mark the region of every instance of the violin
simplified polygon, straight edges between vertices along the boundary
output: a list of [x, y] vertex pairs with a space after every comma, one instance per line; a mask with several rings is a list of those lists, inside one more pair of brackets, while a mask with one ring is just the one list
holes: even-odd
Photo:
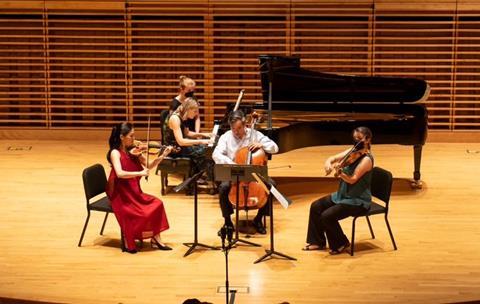
[[[133, 147], [130, 147], [129, 152], [130, 154], [135, 156], [139, 156], [142, 154], [147, 152], [147, 143], [138, 140], [134, 140], [134, 144]], [[170, 146], [164, 145], [163, 145], [155, 141], [149, 141], [148, 146], [148, 154], [151, 155], [160, 155], [165, 149], [169, 147]], [[172, 152], [177, 153], [180, 151], [180, 147], [177, 147], [173, 146]]]
[[[368, 145], [363, 141], [358, 141], [343, 158], [339, 161], [334, 163], [333, 165], [334, 177], [338, 177], [342, 172], [343, 168], [344, 168], [352, 164], [357, 161], [357, 160], [363, 156], [368, 153]], [[331, 170], [326, 172], [327, 177], [332, 171], [333, 170]]]
[[[258, 182], [240, 182], [238, 189], [239, 195], [238, 204], [238, 208], [244, 208], [245, 210], [262, 208], [266, 204], [268, 196], [266, 192]], [[237, 150], [234, 160], [236, 164], [257, 165], [266, 166], [268, 158], [264, 150], [260, 148], [255, 151], [250, 151], [247, 145], [246, 146]], [[233, 183], [229, 193], [229, 200], [236, 208], [237, 196], [237, 184]], [[258, 115], [255, 111], [252, 115], [251, 131], [249, 141], [249, 146], [253, 141], [253, 134], [256, 122], [258, 121]]]

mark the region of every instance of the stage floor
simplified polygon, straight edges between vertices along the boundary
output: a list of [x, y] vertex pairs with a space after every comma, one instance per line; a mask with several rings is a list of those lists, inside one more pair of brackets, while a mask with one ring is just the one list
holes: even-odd
[[[417, 191], [410, 188], [413, 166], [413, 148], [391, 145], [373, 146], [376, 165], [391, 170], [395, 178], [389, 219], [399, 250], [394, 251], [382, 216], [373, 216], [371, 220], [377, 239], [371, 240], [365, 219], [357, 220], [355, 257], [346, 254], [331, 256], [325, 251], [305, 252], [300, 250], [305, 241], [309, 206], [313, 200], [336, 189], [337, 180], [323, 177], [323, 163], [326, 157], [344, 147], [312, 147], [275, 156], [268, 167], [291, 165], [291, 168], [270, 169], [270, 175], [275, 177], [280, 189], [294, 201], [286, 211], [277, 203], [275, 207], [275, 249], [299, 260], [291, 261], [276, 258], [257, 264], [253, 264], [269, 245], [269, 236], [253, 236], [250, 240], [262, 244], [263, 248], [239, 246], [229, 253], [230, 286], [241, 287], [236, 297], [236, 303], [354, 303], [441, 303], [480, 300], [480, 191], [478, 173], [480, 166], [480, 143], [458, 144], [433, 143], [425, 145], [422, 162], [423, 189]], [[152, 250], [146, 242], [142, 251], [135, 255], [121, 253], [119, 229], [115, 217], [110, 216], [103, 236], [98, 235], [104, 214], [93, 213], [81, 249], [77, 245], [86, 215], [85, 200], [81, 177], [82, 169], [95, 163], [103, 163], [108, 175], [109, 167], [105, 157], [107, 150], [106, 141], [28, 141], [0, 140], [1, 195], [0, 206], [0, 297], [67, 303], [181, 303], [189, 297], [216, 303], [225, 303], [225, 294], [216, 292], [225, 282], [225, 258], [221, 251], [198, 250], [184, 259], [187, 248], [181, 243], [193, 241], [193, 198], [182, 194], [160, 195], [160, 178], [152, 173], [148, 182], [142, 181], [143, 191], [161, 197], [165, 204], [171, 228], [162, 237], [175, 250], [167, 252]], [[199, 198], [199, 240], [204, 244], [221, 245], [217, 232], [222, 223], [217, 197], [202, 193]], [[341, 221], [345, 232], [350, 237], [352, 219]]]

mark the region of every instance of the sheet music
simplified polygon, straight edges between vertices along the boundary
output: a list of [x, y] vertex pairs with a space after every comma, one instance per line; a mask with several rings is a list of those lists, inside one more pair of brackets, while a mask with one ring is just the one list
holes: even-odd
[[[291, 201], [280, 193], [274, 186], [269, 183], [266, 182], [263, 177], [260, 176], [255, 173], [252, 173], [252, 175], [266, 192], [267, 194], [270, 193], [274, 196], [286, 210], [291, 203]], [[266, 184], [270, 185], [270, 189], [269, 190]]]
[[219, 127], [220, 125], [219, 124], [215, 124], [211, 133], [212, 133], [212, 135], [210, 139], [210, 141], [208, 145], [208, 147], [213, 147], [213, 146], [215, 142], [216, 137], [218, 133]]
[[291, 203], [291, 201], [290, 201], [285, 197], [272, 185], [270, 190], [272, 195], [274, 196], [285, 209], [289, 208], [288, 207]]

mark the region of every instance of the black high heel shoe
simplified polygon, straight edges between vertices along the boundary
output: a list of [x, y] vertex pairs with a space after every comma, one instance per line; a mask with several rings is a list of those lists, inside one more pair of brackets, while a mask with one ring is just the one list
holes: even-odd
[[168, 250], [172, 250], [172, 248], [166, 245], [161, 245], [155, 238], [151, 238], [151, 247], [153, 248], [157, 247], [160, 250], [164, 250], [164, 251]]
[[132, 254], [136, 254], [138, 252], [137, 249], [133, 249], [131, 250], [127, 249], [123, 243], [123, 241], [121, 247], [122, 252], [126, 252]]

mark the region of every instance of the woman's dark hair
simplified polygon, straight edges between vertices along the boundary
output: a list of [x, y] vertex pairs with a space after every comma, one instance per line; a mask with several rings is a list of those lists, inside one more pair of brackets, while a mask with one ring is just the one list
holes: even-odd
[[109, 150], [107, 154], [107, 160], [111, 163], [110, 155], [112, 150], [115, 149], [119, 149], [121, 145], [121, 140], [120, 136], [122, 135], [125, 136], [130, 133], [133, 128], [132, 124], [127, 122], [123, 122], [116, 125], [112, 128], [111, 134], [109, 140]]
[[358, 132], [364, 135], [366, 139], [370, 139], [371, 140], [373, 136], [371, 130], [367, 127], [361, 126], [354, 129], [354, 132]]
[[245, 120], [245, 115], [242, 110], [237, 110], [232, 112], [231, 112], [228, 120], [230, 125], [234, 123], [239, 120], [241, 120], [243, 123]]

